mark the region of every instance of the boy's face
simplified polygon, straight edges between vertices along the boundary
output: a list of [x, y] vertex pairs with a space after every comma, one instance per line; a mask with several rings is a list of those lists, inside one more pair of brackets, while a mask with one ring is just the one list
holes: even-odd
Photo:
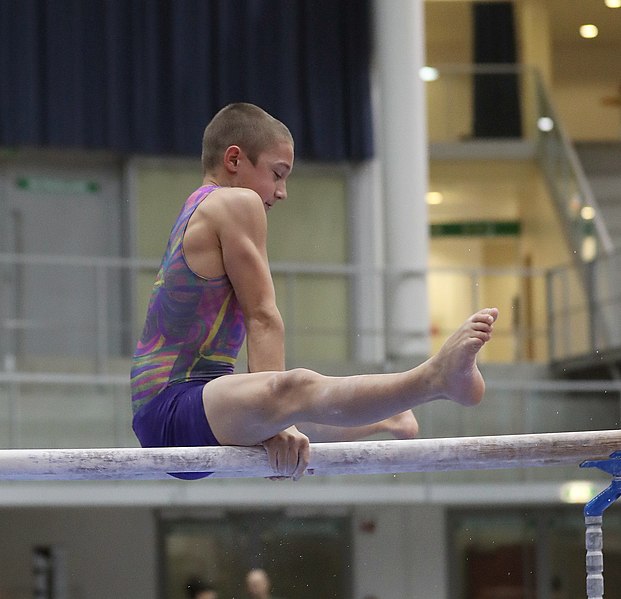
[[281, 141], [260, 153], [255, 166], [243, 152], [240, 153], [236, 185], [252, 189], [262, 198], [266, 212], [278, 201], [286, 199], [287, 195], [286, 186], [287, 179], [293, 167], [294, 153], [292, 145], [286, 141]]

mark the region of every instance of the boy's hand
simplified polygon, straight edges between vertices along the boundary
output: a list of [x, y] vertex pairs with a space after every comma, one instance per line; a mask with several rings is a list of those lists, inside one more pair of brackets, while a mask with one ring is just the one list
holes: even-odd
[[310, 457], [309, 440], [307, 436], [297, 430], [296, 426], [292, 426], [267, 440], [262, 443], [267, 452], [270, 465], [277, 475], [273, 479], [284, 478], [291, 478], [298, 481], [304, 474], [309, 462]]

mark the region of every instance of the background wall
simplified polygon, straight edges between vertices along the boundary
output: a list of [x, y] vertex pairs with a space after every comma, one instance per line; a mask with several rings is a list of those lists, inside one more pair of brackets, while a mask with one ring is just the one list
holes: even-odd
[[[10, 599], [32, 599], [31, 552], [34, 546], [51, 545], [60, 548], [65, 560], [70, 599], [154, 599], [158, 597], [156, 584], [159, 576], [156, 515], [150, 508], [97, 508], [16, 509], [0, 509], [0, 528], [3, 542], [0, 546], [0, 597]], [[361, 599], [371, 594], [383, 599], [442, 599], [447, 598], [445, 509], [439, 506], [396, 506], [385, 507], [363, 506], [352, 510], [353, 574], [353, 598]]]
[[34, 546], [47, 545], [58, 546], [65, 558], [69, 598], [74, 599], [154, 599], [157, 595], [157, 582], [155, 521], [152, 511], [144, 509], [128, 509], [99, 507], [95, 509], [72, 508], [62, 509], [0, 509], [0, 528], [2, 535], [0, 546], [0, 597], [10, 599], [31, 599], [33, 586], [31, 553]]
[[[269, 228], [268, 249], [271, 262], [343, 266], [350, 262], [346, 187], [347, 180], [342, 170], [333, 167], [320, 170], [311, 168], [294, 173], [288, 183], [289, 199], [269, 214], [268, 223]], [[284, 274], [274, 274], [278, 305], [287, 322], [292, 323], [287, 332], [287, 345], [290, 361], [299, 356], [316, 363], [343, 362], [349, 360], [349, 342], [348, 331], [350, 322], [349, 279], [346, 275], [321, 275], [290, 277]]]
[[621, 54], [617, 43], [612, 46], [595, 40], [583, 40], [581, 44], [554, 43], [553, 76], [553, 96], [559, 115], [563, 121], [571, 138], [577, 141], [610, 140], [619, 141], [621, 137], [621, 104], [609, 106], [604, 103], [604, 98], [614, 98], [621, 102]]
[[[527, 280], [519, 276], [519, 268], [543, 269], [570, 263], [572, 258], [542, 177], [533, 161], [517, 160], [437, 160], [431, 162], [429, 189], [443, 194], [443, 203], [429, 207], [430, 224], [509, 221], [519, 223], [519, 235], [495, 236], [439, 236], [431, 238], [429, 287], [432, 323], [435, 332], [434, 349], [438, 349], [446, 334], [458, 326], [467, 313], [481, 305], [496, 305], [504, 317], [497, 324], [494, 346], [483, 348], [482, 358], [497, 362], [509, 362], [526, 358], [544, 363], [547, 359], [546, 337], [516, 342], [511, 333], [520, 324], [532, 324], [543, 333], [546, 329], [546, 301], [543, 278], [533, 277]], [[477, 278], [476, 271], [483, 268], [494, 269], [497, 274]]]
[[444, 508], [430, 505], [417, 507], [407, 506], [392, 506], [379, 509], [361, 508], [355, 517], [355, 569], [354, 574], [355, 588], [354, 597], [362, 599], [367, 596], [375, 596], [381, 599], [437, 599], [448, 597], [445, 515]]
[[[349, 248], [346, 186], [348, 179], [340, 167], [300, 167], [296, 166], [296, 170], [288, 182], [288, 200], [269, 213], [268, 252], [272, 263], [344, 266], [349, 262]], [[348, 311], [349, 277], [339, 274], [289, 277], [276, 271], [274, 279], [279, 307], [289, 324], [288, 353], [293, 361], [297, 355], [316, 362], [347, 361], [349, 352], [348, 333], [349, 318]], [[135, 249], [137, 258], [159, 260], [164, 250], [170, 230], [187, 196], [202, 184], [200, 164], [192, 161], [140, 159], [134, 162], [130, 168], [136, 217]], [[141, 272], [137, 278], [137, 321], [143, 320], [154, 278], [153, 272]]]

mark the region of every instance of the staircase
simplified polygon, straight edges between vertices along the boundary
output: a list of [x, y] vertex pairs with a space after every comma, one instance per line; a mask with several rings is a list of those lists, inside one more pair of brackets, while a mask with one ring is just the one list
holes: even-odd
[[609, 234], [616, 250], [621, 249], [621, 142], [581, 142], [575, 144], [575, 148], [596, 200], [602, 212]]
[[575, 142], [574, 147], [604, 222], [614, 250], [612, 255], [600, 255], [593, 268], [587, 269], [592, 275], [585, 283], [590, 290], [590, 300], [592, 304], [588, 309], [593, 318], [590, 324], [590, 333], [592, 337], [593, 351], [585, 355], [579, 355], [569, 358], [562, 358], [551, 363], [552, 370], [558, 377], [585, 378], [621, 378], [621, 160], [621, 142]]

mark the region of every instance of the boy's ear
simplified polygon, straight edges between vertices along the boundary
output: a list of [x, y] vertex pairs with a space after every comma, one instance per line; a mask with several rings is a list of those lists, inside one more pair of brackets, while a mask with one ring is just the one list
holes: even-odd
[[224, 156], [224, 165], [227, 171], [231, 173], [237, 172], [238, 163], [240, 158], [241, 150], [239, 146], [233, 145], [228, 147], [225, 151]]

